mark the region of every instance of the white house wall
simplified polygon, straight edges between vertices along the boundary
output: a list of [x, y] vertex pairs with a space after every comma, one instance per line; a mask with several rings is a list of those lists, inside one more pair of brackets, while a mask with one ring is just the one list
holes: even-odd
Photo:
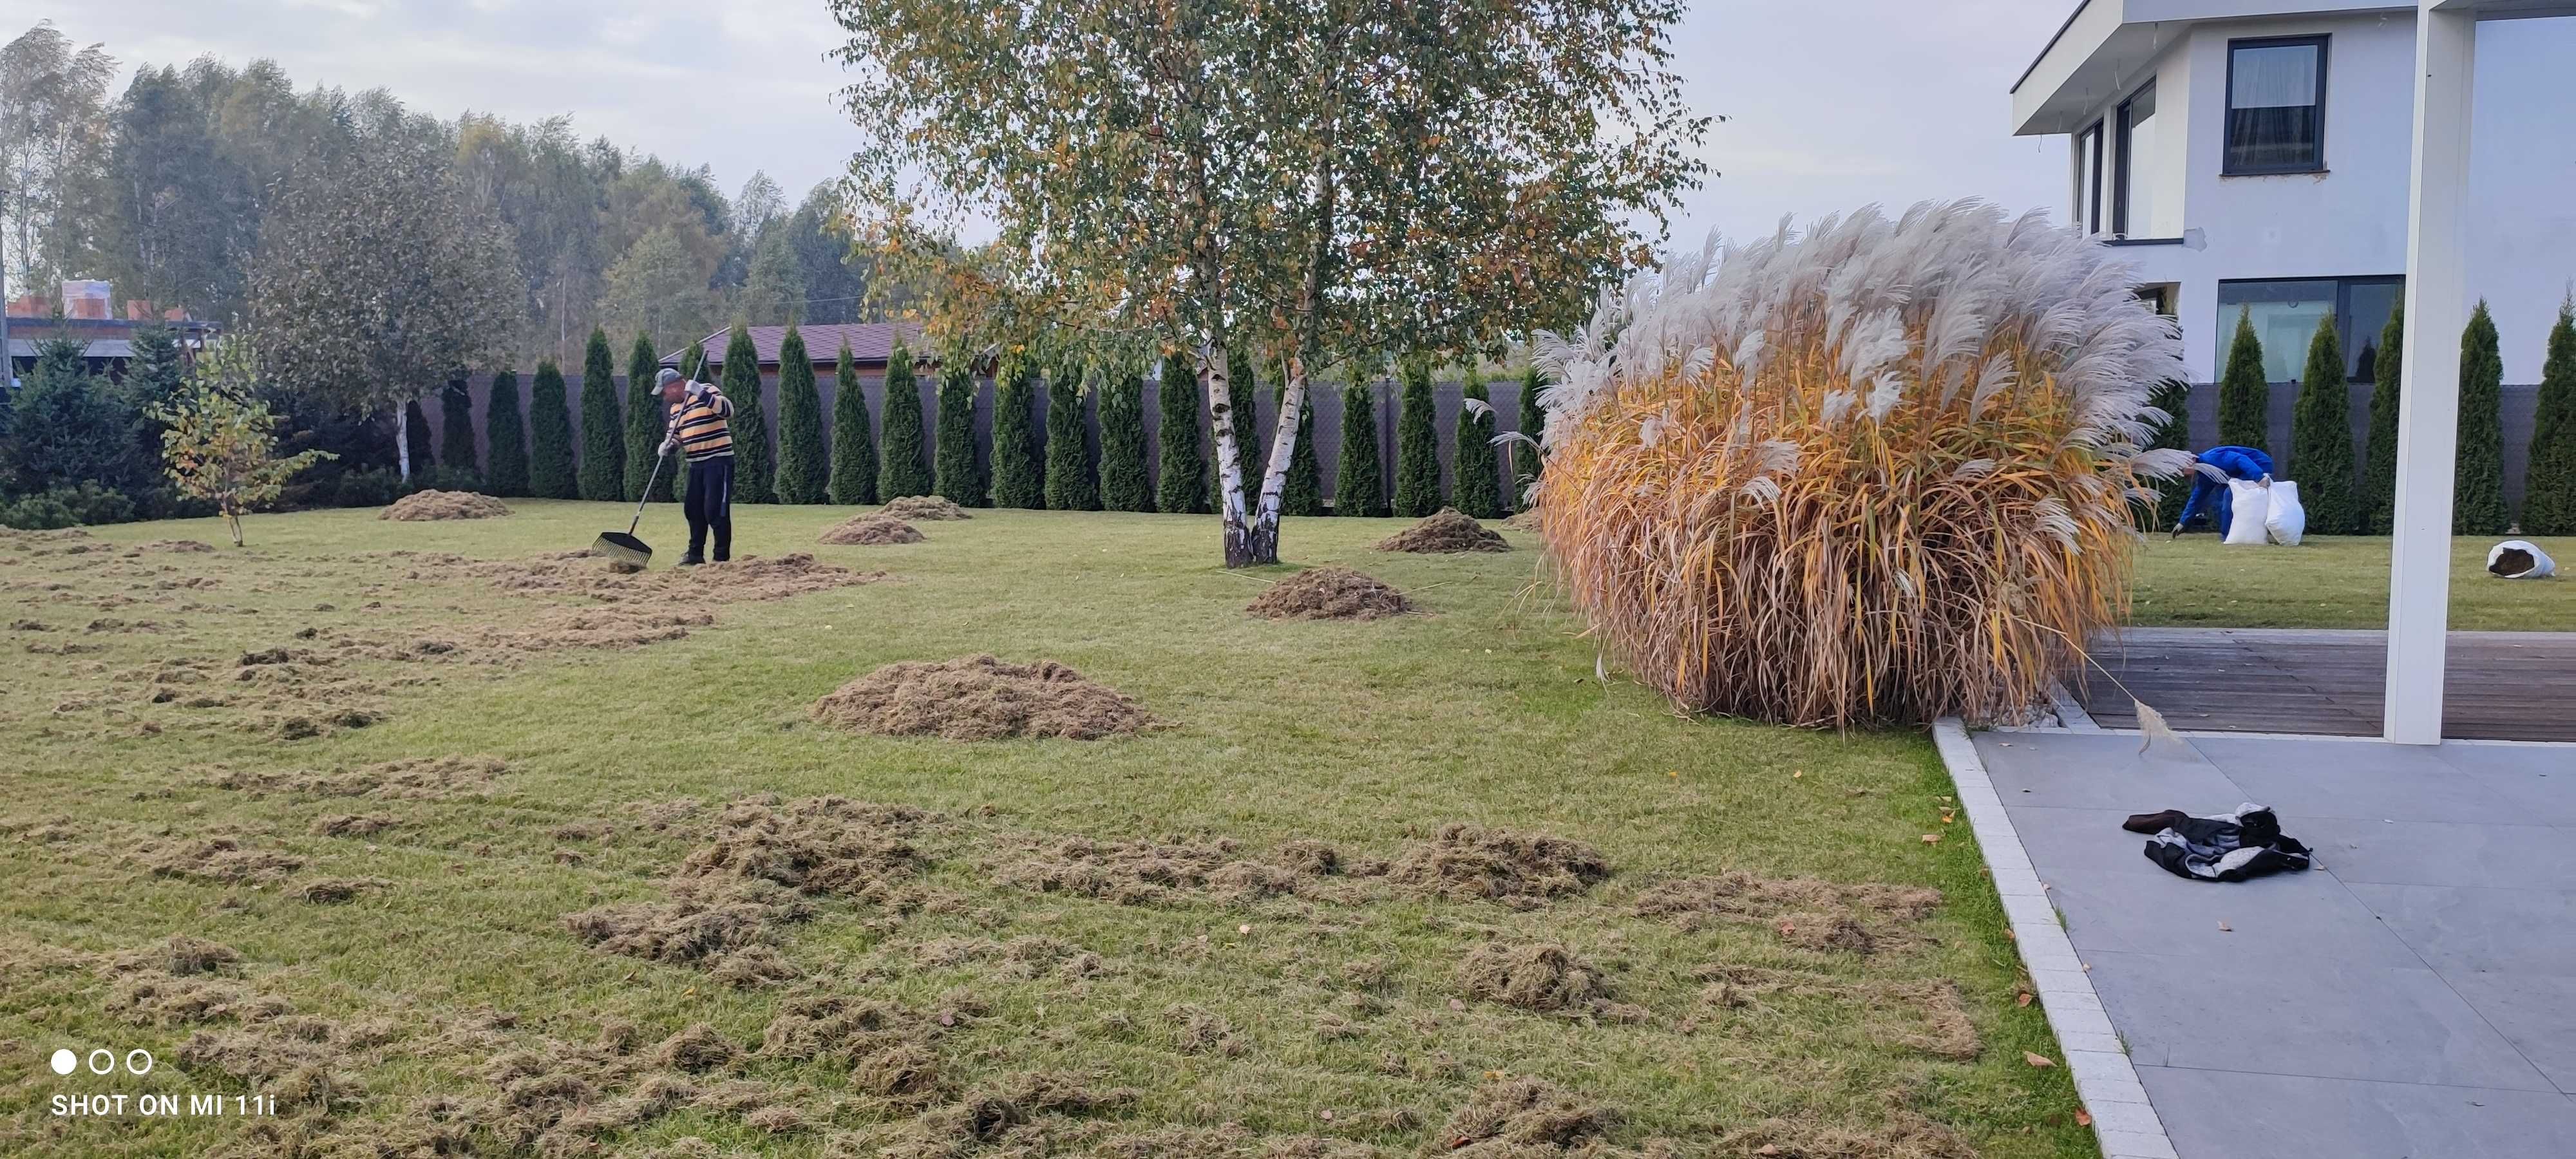
[[[2404, 273], [2415, 29], [2411, 9], [2183, 24], [2150, 63], [2123, 77], [2085, 120], [2111, 124], [2119, 104], [2152, 74], [2159, 90], [2152, 219], [2131, 230], [2134, 237], [2189, 237], [2189, 244], [2124, 247], [2141, 283], [2173, 283], [2188, 368], [2196, 381], [2213, 381], [2228, 330], [2216, 311], [2217, 284], [2222, 280], [2353, 277]], [[2501, 334], [2507, 383], [2537, 381], [2547, 329], [2576, 269], [2576, 104], [2564, 84], [2576, 61], [2576, 18], [2488, 22], [2479, 31], [2468, 266], [2472, 291], [2487, 298]], [[2326, 173], [2220, 176], [2230, 39], [2329, 34], [2325, 126]], [[2072, 206], [2075, 165], [2071, 148], [2063, 220]], [[2111, 164], [2106, 156], [2106, 216]]]

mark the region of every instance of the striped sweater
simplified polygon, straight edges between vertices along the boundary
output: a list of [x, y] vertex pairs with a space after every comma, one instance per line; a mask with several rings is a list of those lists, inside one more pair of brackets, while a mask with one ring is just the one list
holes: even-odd
[[729, 421], [734, 412], [734, 403], [720, 395], [692, 395], [673, 408], [667, 435], [690, 462], [733, 454]]

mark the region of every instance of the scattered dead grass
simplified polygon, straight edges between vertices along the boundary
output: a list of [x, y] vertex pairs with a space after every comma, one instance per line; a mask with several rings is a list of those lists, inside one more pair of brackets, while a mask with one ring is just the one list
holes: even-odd
[[1249, 613], [1271, 619], [1323, 619], [1368, 620], [1400, 615], [1413, 609], [1401, 592], [1391, 586], [1346, 567], [1325, 566], [1306, 569], [1273, 584], [1247, 607]]
[[1137, 702], [1058, 663], [1010, 664], [986, 654], [939, 662], [908, 661], [885, 665], [822, 698], [813, 708], [815, 718], [852, 731], [891, 736], [929, 736], [962, 741], [1039, 737], [1091, 740], [1139, 732], [1155, 722]]
[[510, 509], [499, 500], [479, 493], [433, 490], [420, 491], [401, 498], [381, 511], [379, 519], [398, 521], [436, 521], [501, 517], [511, 514]]
[[1558, 944], [1511, 944], [1491, 941], [1472, 950], [1461, 962], [1455, 976], [1467, 998], [1493, 1002], [1539, 1012], [1584, 1012], [1606, 1003], [1612, 995], [1602, 970]]
[[1589, 1149], [1603, 1143], [1620, 1118], [1613, 1109], [1578, 1096], [1544, 1080], [1526, 1076], [1491, 1079], [1479, 1086], [1467, 1101], [1454, 1112], [1434, 1138], [1425, 1142], [1423, 1153], [1474, 1156], [1480, 1159], [1524, 1159]]
[[1875, 1125], [1829, 1122], [1811, 1116], [1769, 1119], [1724, 1133], [1719, 1143], [1719, 1154], [1736, 1159], [1976, 1159], [1977, 1151], [1951, 1130], [1914, 1113], [1900, 1110], [1892, 1112], [1886, 1122]]
[[189, 841], [160, 841], [145, 843], [138, 851], [138, 860], [155, 876], [185, 878], [225, 884], [262, 883], [277, 881], [303, 866], [303, 859], [280, 851], [247, 847], [236, 837], [216, 837]]
[[899, 497], [889, 501], [876, 514], [883, 517], [913, 521], [942, 521], [971, 519], [971, 514], [954, 502], [941, 495]]
[[1876, 883], [1845, 884], [1810, 878], [1766, 878], [1741, 871], [1721, 875], [1681, 878], [1658, 883], [1647, 890], [1632, 908], [1635, 915], [1669, 921], [1688, 929], [1698, 929], [1713, 920], [1766, 920], [1797, 912], [1855, 910], [1895, 920], [1919, 921], [1940, 905], [1943, 897], [1937, 889]]
[[1445, 554], [1463, 552], [1497, 552], [1510, 550], [1510, 545], [1501, 534], [1486, 528], [1473, 518], [1451, 508], [1444, 508], [1406, 529], [1377, 543], [1376, 550], [1415, 553]]
[[[491, 793], [508, 768], [505, 762], [493, 756], [445, 756], [401, 759], [327, 771], [246, 770], [215, 766], [206, 771], [205, 782], [217, 788], [259, 794], [284, 794], [320, 798], [368, 797], [386, 799], [434, 800]], [[367, 818], [349, 818], [349, 823], [363, 823]]]
[[1828, 1002], [1857, 1017], [1872, 1040], [1893, 1043], [1937, 1057], [1965, 1061], [1980, 1055], [1982, 1040], [1955, 984], [1947, 979], [1845, 979], [1815, 972], [1720, 963], [1699, 968], [1695, 975], [1705, 983], [1701, 996], [1701, 1007], [1722, 1018], [1783, 1003]]
[[1005, 844], [1004, 858], [989, 868], [998, 882], [1042, 893], [1064, 893], [1134, 905], [1168, 904], [1199, 896], [1229, 903], [1312, 892], [1343, 869], [1338, 853], [1318, 841], [1287, 842], [1267, 860], [1247, 857], [1231, 839], [1171, 836], [1160, 840], [1099, 840], [1081, 836], [1026, 837]]
[[1496, 900], [1520, 909], [1580, 893], [1609, 874], [1610, 868], [1598, 851], [1583, 843], [1541, 834], [1527, 834], [1463, 823], [1444, 824], [1431, 841], [1410, 843], [1394, 861], [1388, 875], [1393, 882], [1416, 893], [1462, 900]]
[[888, 545], [918, 543], [924, 540], [924, 535], [908, 521], [884, 515], [861, 515], [829, 528], [821, 535], [820, 542], [829, 545]]

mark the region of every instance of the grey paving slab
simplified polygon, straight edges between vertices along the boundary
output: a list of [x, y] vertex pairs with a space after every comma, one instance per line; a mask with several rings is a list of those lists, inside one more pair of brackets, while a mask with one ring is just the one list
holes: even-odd
[[2186, 1159], [2566, 1159], [2576, 1138], [2576, 1100], [2549, 1092], [2483, 1089], [2142, 1066], [2137, 1071], [2178, 1153]]
[[[2192, 737], [2201, 761], [2141, 757], [2135, 736], [2026, 733], [1977, 736], [1978, 756], [2028, 859], [2102, 1008], [2099, 1016], [2129, 1052], [2140, 1086], [2181, 1159], [2576, 1159], [2576, 870], [2576, 747], [2468, 745], [2410, 748], [2367, 742], [2257, 737]], [[2317, 847], [2319, 870], [2227, 885], [2173, 878], [2142, 856], [2143, 837], [2119, 829], [2126, 815], [2170, 807], [2208, 814], [2250, 799], [2276, 808], [2287, 832]]]
[[2447, 977], [2471, 973], [2507, 973], [2576, 976], [2576, 891], [2513, 888], [2507, 889], [2352, 882], [2344, 887], [2431, 968]]
[[[2183, 806], [2185, 802], [2217, 802], [2192, 811], [2228, 810], [2243, 800], [2242, 790], [2205, 760], [2141, 755], [2139, 737], [2119, 734], [2003, 734], [1977, 733], [1976, 748], [2005, 807], [2030, 806], [2115, 809], [2128, 813]], [[2141, 800], [2160, 803], [2140, 805]]]
[[2576, 829], [2550, 826], [2302, 818], [2283, 814], [2284, 831], [2309, 843], [2324, 866], [2345, 882], [2576, 890]]
[[[2562, 1092], [2576, 1093], [2576, 976], [2513, 972], [2453, 973], [2442, 975], [2447, 984], [2486, 1019]], [[2567, 1140], [2569, 1154], [2576, 1154], [2576, 1135]]]
[[2318, 959], [2298, 968], [2248, 961], [2215, 961], [2190, 955], [2096, 952], [2084, 955], [2094, 985], [2136, 1065], [2179, 1066], [2393, 1082], [2542, 1090], [2556, 1089], [2533, 1064], [2431, 970], [2350, 964]]
[[2576, 749], [2567, 746], [2469, 745], [2450, 743], [2436, 750], [2445, 762], [2459, 768], [2487, 790], [2512, 804], [2527, 820], [2576, 827]]
[[2530, 814], [2429, 747], [2396, 746], [2363, 742], [2200, 737], [2192, 745], [2255, 800], [2283, 815], [2304, 817], [2537, 824]]
[[2115, 832], [2136, 863], [2135, 869], [2111, 873], [2040, 874], [2079, 954], [2101, 951], [2189, 955], [2220, 963], [2248, 963], [2257, 968], [2299, 970], [2318, 958], [2399, 968], [2420, 968], [2425, 964], [2416, 952], [2328, 873], [2285, 874], [2234, 884], [2185, 881], [2148, 862], [2140, 852], [2144, 838]]

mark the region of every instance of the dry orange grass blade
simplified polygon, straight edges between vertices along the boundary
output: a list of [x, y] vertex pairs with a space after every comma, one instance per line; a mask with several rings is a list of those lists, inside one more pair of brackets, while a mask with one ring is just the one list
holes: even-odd
[[1870, 212], [1821, 224], [1813, 234], [1682, 262], [1606, 307], [1592, 334], [1550, 352], [1561, 383], [1536, 505], [1558, 577], [1611, 657], [1689, 709], [1810, 726], [1917, 721], [1955, 712], [1974, 720], [2006, 718], [2044, 700], [2047, 685], [2079, 660], [2073, 647], [2124, 616], [2136, 538], [2128, 505], [2139, 479], [2179, 468], [2171, 455], [2139, 451], [2148, 387], [2179, 359], [2170, 328], [2127, 293], [2125, 277], [2097, 245], [1974, 205], [1919, 207], [1894, 224]]

